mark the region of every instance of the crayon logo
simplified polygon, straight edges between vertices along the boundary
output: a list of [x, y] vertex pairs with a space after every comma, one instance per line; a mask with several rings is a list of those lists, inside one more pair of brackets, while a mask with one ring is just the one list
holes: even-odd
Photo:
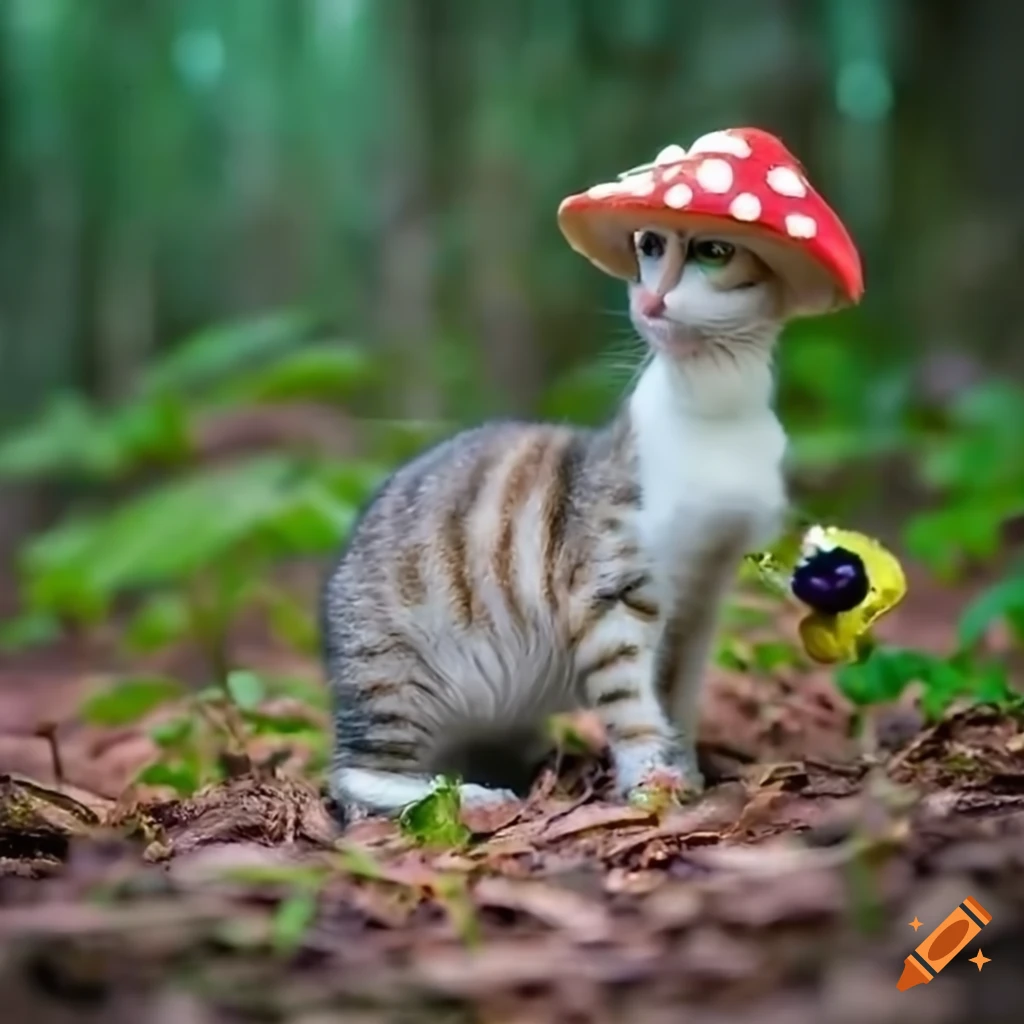
[[[973, 898], [968, 897], [946, 917], [904, 961], [904, 969], [897, 983], [898, 991], [905, 991], [920, 984], [927, 984], [973, 940], [992, 919], [990, 914]], [[971, 960], [981, 970], [983, 964], [990, 961], [979, 950], [977, 956]], [[916, 931], [922, 924], [915, 918], [911, 925]]]

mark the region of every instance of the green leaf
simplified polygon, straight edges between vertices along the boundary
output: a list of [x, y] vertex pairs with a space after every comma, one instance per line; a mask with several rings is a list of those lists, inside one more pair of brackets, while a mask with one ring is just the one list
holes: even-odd
[[292, 716], [267, 715], [257, 711], [244, 711], [244, 717], [255, 735], [272, 735], [289, 736], [296, 740], [301, 739], [306, 740], [323, 732], [313, 720], [298, 715]]
[[334, 552], [356, 518], [357, 506], [340, 500], [325, 487], [313, 480], [284, 500], [274, 515], [267, 517], [260, 525], [259, 532], [273, 550], [282, 554], [317, 554]]
[[318, 908], [318, 889], [300, 888], [280, 903], [273, 918], [271, 929], [272, 945], [277, 952], [283, 954], [292, 953], [300, 947], [305, 936], [315, 920]]
[[224, 879], [247, 885], [260, 886], [283, 886], [293, 889], [315, 889], [325, 881], [325, 871], [319, 866], [298, 863], [264, 864], [253, 863], [225, 867], [223, 874]]
[[280, 457], [261, 457], [227, 468], [207, 470], [161, 485], [122, 505], [108, 515], [64, 524], [30, 542], [22, 559], [33, 607], [71, 613], [102, 606], [120, 591], [181, 581], [223, 559], [247, 538], [251, 538], [287, 504], [294, 492], [297, 468], [292, 460]]
[[925, 684], [921, 699], [921, 709], [928, 720], [934, 722], [940, 719], [949, 706], [959, 697], [970, 694], [970, 674], [964, 667], [951, 660], [933, 659], [925, 671], [921, 673]]
[[237, 670], [229, 673], [226, 684], [228, 692], [236, 704], [241, 708], [248, 710], [252, 710], [260, 706], [266, 698], [266, 689], [260, 677], [251, 671], [243, 670]]
[[105, 690], [91, 696], [84, 704], [81, 712], [84, 719], [93, 724], [108, 726], [122, 726], [138, 722], [157, 708], [182, 697], [185, 691], [183, 686], [175, 680], [162, 677], [143, 677], [124, 680]]
[[794, 645], [783, 641], [764, 641], [753, 644], [751, 650], [753, 664], [758, 671], [765, 674], [771, 674], [782, 668], [798, 667], [804, 663], [798, 650]]
[[271, 676], [264, 679], [268, 693], [272, 696], [283, 696], [293, 698], [317, 710], [326, 711], [329, 705], [327, 688], [320, 681], [301, 677], [285, 676]]
[[852, 703], [861, 706], [890, 702], [897, 699], [909, 683], [916, 680], [925, 681], [933, 660], [928, 656], [913, 651], [890, 648], [876, 647], [864, 661], [841, 667], [836, 673], [836, 682], [840, 690]]
[[178, 399], [167, 397], [132, 401], [110, 415], [101, 414], [78, 396], [57, 396], [38, 421], [0, 442], [0, 476], [26, 479], [76, 475], [103, 480], [121, 475], [135, 465], [154, 462], [167, 463], [179, 461], [189, 453], [190, 445], [185, 407]]
[[584, 425], [595, 425], [604, 421], [621, 399], [622, 394], [636, 370], [635, 366], [625, 369], [628, 360], [620, 360], [610, 353], [594, 362], [586, 364], [567, 373], [550, 388], [544, 397], [540, 412], [545, 419], [570, 421]]
[[255, 318], [211, 327], [177, 345], [144, 379], [146, 391], [192, 392], [240, 369], [250, 369], [255, 361], [281, 354], [303, 342], [315, 325], [315, 318], [302, 310], [285, 310]]
[[186, 741], [191, 738], [195, 730], [195, 721], [189, 717], [181, 717], [158, 723], [149, 730], [149, 734], [155, 743], [165, 749], [181, 746]]
[[981, 641], [993, 623], [1016, 616], [1024, 615], [1024, 573], [1005, 580], [985, 591], [971, 602], [961, 616], [958, 628], [958, 636], [960, 644], [965, 647], [971, 647]]
[[48, 644], [58, 639], [61, 633], [60, 622], [54, 617], [42, 612], [29, 611], [0, 625], [0, 651], [10, 653]]
[[114, 439], [102, 429], [100, 417], [85, 400], [73, 395], [60, 395], [54, 399], [39, 419], [34, 423], [0, 441], [0, 476], [15, 479], [30, 479], [77, 473], [102, 478], [114, 475], [122, 469], [122, 459]]
[[143, 653], [157, 651], [188, 636], [191, 628], [190, 612], [188, 603], [183, 595], [176, 593], [159, 593], [148, 599], [130, 622], [124, 635], [125, 644], [129, 649]]
[[950, 579], [954, 577], [964, 557], [986, 560], [992, 557], [998, 548], [1002, 523], [1009, 510], [986, 497], [977, 501], [954, 504], [943, 509], [915, 516], [904, 531], [904, 540], [909, 553], [920, 559], [943, 578]]
[[375, 367], [368, 353], [361, 348], [333, 341], [308, 345], [250, 373], [232, 379], [221, 394], [234, 401], [245, 400], [257, 402], [299, 400], [330, 402], [343, 401], [367, 389], [376, 379]]
[[124, 468], [143, 463], [173, 464], [182, 460], [190, 453], [191, 447], [186, 409], [182, 400], [172, 396], [159, 396], [130, 402], [114, 413], [102, 424], [102, 428], [109, 436], [112, 446], [117, 452]]
[[183, 796], [191, 795], [199, 788], [201, 780], [197, 768], [190, 764], [182, 763], [170, 764], [159, 762], [148, 766], [140, 771], [136, 777], [138, 782], [148, 785], [170, 787]]
[[988, 662], [973, 669], [969, 681], [970, 694], [977, 702], [1006, 708], [1016, 706], [1021, 702], [1022, 696], [1010, 684], [1007, 666], [997, 662]]
[[400, 816], [399, 823], [402, 831], [420, 845], [443, 847], [459, 847], [470, 839], [470, 830], [460, 821], [461, 803], [458, 784], [451, 780], [442, 778], [428, 795], [405, 808]]
[[740, 638], [724, 634], [719, 641], [715, 657], [715, 663], [723, 669], [740, 672], [746, 671], [749, 663], [749, 644]]
[[301, 653], [312, 655], [317, 652], [319, 645], [319, 630], [315, 619], [306, 606], [297, 601], [292, 595], [273, 587], [266, 587], [261, 594], [262, 602], [267, 610], [271, 629], [276, 638]]
[[369, 850], [356, 844], [344, 841], [340, 846], [338, 859], [340, 867], [347, 873], [359, 878], [374, 880], [382, 878], [384, 873], [380, 865]]

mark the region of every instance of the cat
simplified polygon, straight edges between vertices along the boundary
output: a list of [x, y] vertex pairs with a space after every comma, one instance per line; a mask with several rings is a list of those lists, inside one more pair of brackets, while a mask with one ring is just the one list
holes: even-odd
[[773, 349], [789, 313], [781, 279], [737, 238], [684, 235], [651, 226], [632, 235], [640, 273], [628, 286], [631, 321], [648, 348], [641, 375], [616, 416], [600, 430], [517, 422], [491, 423], [462, 432], [397, 469], [365, 508], [323, 590], [321, 617], [334, 730], [328, 789], [347, 816], [395, 812], [429, 793], [438, 774], [459, 773], [462, 800], [469, 804], [513, 798], [528, 783], [529, 769], [544, 755], [542, 724], [552, 713], [584, 707], [597, 711], [607, 732], [617, 794], [627, 799], [657, 770], [697, 793], [703, 786], [695, 749], [701, 687], [723, 598], [744, 554], [770, 541], [780, 529], [787, 502], [782, 466], [787, 439], [773, 409]]

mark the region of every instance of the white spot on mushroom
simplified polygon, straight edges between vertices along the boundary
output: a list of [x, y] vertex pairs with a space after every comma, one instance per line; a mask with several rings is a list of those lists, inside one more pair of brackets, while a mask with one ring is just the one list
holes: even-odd
[[686, 151], [681, 145], [675, 144], [670, 144], [660, 151], [654, 161], [656, 165], [660, 165], [679, 162], [685, 159], [687, 155]]
[[815, 237], [817, 233], [817, 222], [811, 217], [797, 213], [790, 213], [785, 218], [785, 226], [788, 234], [794, 238], [807, 239]]
[[741, 221], [755, 221], [760, 217], [762, 208], [759, 198], [751, 193], [745, 192], [737, 195], [730, 204], [729, 211], [734, 218]]
[[655, 190], [655, 181], [653, 173], [649, 171], [633, 174], [622, 179], [619, 183], [620, 190], [629, 194], [640, 196], [650, 195]]
[[622, 190], [620, 182], [609, 182], [595, 185], [587, 190], [587, 195], [592, 198], [597, 199], [607, 198], [614, 195], [621, 194]]
[[704, 135], [697, 139], [690, 148], [689, 152], [691, 156], [700, 153], [725, 153], [740, 158], [746, 158], [750, 156], [752, 151], [750, 145], [742, 137], [723, 131], [715, 131]]
[[721, 194], [727, 192], [733, 184], [733, 171], [726, 160], [711, 158], [703, 161], [697, 169], [696, 176], [698, 183], [708, 192]]
[[767, 185], [775, 192], [786, 197], [801, 198], [807, 195], [807, 185], [795, 170], [786, 166], [777, 166], [770, 169], [766, 176]]
[[664, 202], [666, 206], [676, 209], [680, 209], [687, 206], [693, 200], [693, 192], [691, 188], [683, 182], [670, 187], [666, 192], [664, 196]]

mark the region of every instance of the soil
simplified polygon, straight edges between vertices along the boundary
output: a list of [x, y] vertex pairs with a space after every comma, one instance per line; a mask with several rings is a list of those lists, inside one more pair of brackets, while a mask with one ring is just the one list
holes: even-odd
[[[662, 1022], [790, 1024], [992, 1024], [1020, 1020], [1024, 996], [1024, 724], [986, 708], [954, 708], [939, 724], [924, 724], [910, 700], [873, 717], [870, 744], [851, 735], [851, 713], [824, 672], [791, 669], [764, 676], [716, 673], [706, 701], [703, 755], [710, 785], [702, 799], [656, 812], [614, 802], [601, 756], [566, 758], [542, 772], [527, 801], [462, 814], [471, 838], [456, 848], [421, 847], [391, 822], [369, 818], [340, 830], [314, 781], [288, 767], [257, 769], [243, 758], [231, 779], [183, 800], [130, 784], [155, 751], [141, 729], [104, 730], [82, 724], [77, 710], [84, 693], [113, 672], [137, 667], [92, 638], [0, 662], [0, 1018], [12, 1024], [167, 1024], [381, 1022]], [[905, 959], [969, 896], [992, 918], [928, 985], [897, 991]], [[886, 629], [895, 640], [941, 650], [957, 596], [912, 588], [911, 597]], [[257, 633], [240, 637], [234, 659], [242, 665], [317, 675], [317, 666], [278, 649]], [[202, 673], [179, 651], [160, 663], [187, 677]], [[585, 720], [577, 728], [599, 752], [601, 738]]]

